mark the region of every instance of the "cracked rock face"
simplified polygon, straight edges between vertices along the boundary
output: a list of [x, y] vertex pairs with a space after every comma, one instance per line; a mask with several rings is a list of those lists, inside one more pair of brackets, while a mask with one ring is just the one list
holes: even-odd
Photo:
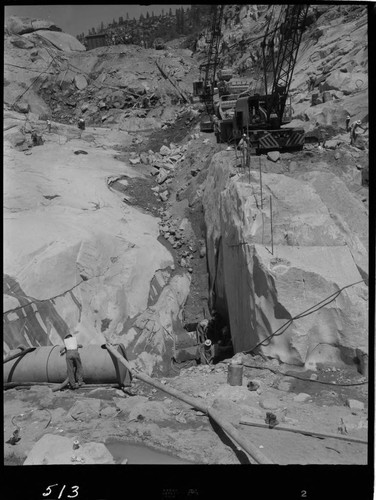
[[[362, 281], [368, 257], [362, 241], [366, 242], [365, 220], [366, 215], [341, 180], [330, 174], [322, 178], [313, 172], [297, 180], [280, 174], [263, 174], [263, 206], [261, 210], [260, 189], [257, 172], [252, 173], [252, 181], [230, 176], [229, 164], [235, 159], [220, 154], [213, 157], [206, 183], [203, 200], [207, 230], [208, 261], [212, 287], [210, 291], [214, 308], [229, 317], [235, 352], [249, 350], [287, 324], [283, 334], [271, 338], [262, 348], [263, 352], [284, 362], [314, 368], [318, 363], [333, 364], [353, 363], [357, 347], [367, 352], [367, 287]], [[330, 296], [335, 300], [323, 305], [318, 311], [289, 323], [291, 319]], [[343, 222], [350, 207], [357, 212], [358, 228], [354, 227], [354, 218], [349, 217], [348, 224]], [[346, 192], [346, 206], [341, 198], [330, 194], [332, 187]], [[273, 250], [271, 236], [270, 195], [273, 200]], [[358, 283], [335, 295], [341, 288], [354, 283]]]
[[64, 464], [69, 465], [80, 464], [115, 464], [114, 460], [111, 454], [104, 444], [92, 442], [85, 443], [77, 449], [73, 449], [74, 438], [70, 438], [62, 436], [50, 434], [45, 434], [33, 447], [23, 465], [43, 465]]
[[[170, 273], [165, 271], [173, 265], [173, 257], [157, 239], [159, 235], [158, 219], [125, 204], [119, 194], [108, 187], [107, 178], [118, 177], [127, 173], [130, 177], [140, 175], [112, 157], [114, 150], [101, 151], [89, 144], [85, 147], [86, 155], [75, 155], [76, 145], [74, 140], [62, 145], [58, 156], [54, 143], [47, 143], [41, 148], [34, 148], [31, 157], [13, 149], [11, 159], [5, 168], [6, 212], [4, 229], [6, 237], [4, 264], [4, 343], [6, 351], [22, 345], [60, 345], [66, 333], [78, 330], [78, 342], [83, 344], [102, 343], [107, 340], [123, 342], [129, 346], [131, 359], [135, 359], [142, 354], [144, 367], [150, 373], [156, 368], [163, 369], [166, 346], [171, 340], [162, 327], [171, 335], [173, 321], [178, 321], [189, 290], [189, 278], [178, 276], [170, 281]], [[145, 321], [150, 325], [157, 324], [159, 328], [142, 328]]]

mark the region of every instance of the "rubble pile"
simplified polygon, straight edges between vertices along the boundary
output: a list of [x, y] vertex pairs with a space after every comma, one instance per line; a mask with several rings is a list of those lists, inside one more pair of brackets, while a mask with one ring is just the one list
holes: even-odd
[[[34, 23], [33, 31], [29, 32], [29, 27], [20, 22], [16, 24], [17, 18], [12, 18], [5, 40], [6, 50], [6, 78], [5, 104], [16, 111], [27, 113], [30, 110], [42, 119], [49, 117], [59, 122], [68, 124], [75, 123], [79, 117], [84, 117], [87, 125], [110, 126], [118, 125], [121, 130], [133, 130], [158, 128], [175, 119], [175, 108], [185, 101], [181, 96], [191, 94], [192, 83], [197, 71], [191, 59], [191, 51], [184, 49], [163, 52], [152, 49], [145, 50], [138, 46], [130, 45], [120, 45], [112, 47], [102, 47], [89, 51], [74, 38], [64, 33], [53, 24], [39, 25]], [[166, 74], [179, 84], [179, 88], [161, 74], [156, 62], [162, 58]]]

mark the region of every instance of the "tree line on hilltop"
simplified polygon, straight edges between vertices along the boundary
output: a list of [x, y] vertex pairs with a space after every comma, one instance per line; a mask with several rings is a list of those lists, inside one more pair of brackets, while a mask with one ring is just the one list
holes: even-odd
[[90, 28], [87, 34], [83, 33], [76, 36], [79, 41], [86, 45], [85, 37], [92, 35], [105, 35], [109, 42], [108, 44], [125, 43], [129, 43], [143, 46], [147, 48], [152, 47], [155, 40], [159, 38], [167, 42], [181, 36], [188, 36], [188, 46], [192, 44], [195, 37], [203, 27], [207, 26], [210, 16], [212, 5], [193, 5], [179, 8], [173, 13], [171, 8], [167, 11], [162, 10], [161, 14], [155, 15], [153, 11], [144, 15], [141, 13], [138, 20], [130, 18], [128, 13], [107, 24], [102, 21], [99, 26]]

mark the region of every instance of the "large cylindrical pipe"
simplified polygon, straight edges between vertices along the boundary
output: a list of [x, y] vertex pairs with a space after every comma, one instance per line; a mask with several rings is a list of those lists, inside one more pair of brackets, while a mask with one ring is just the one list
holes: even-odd
[[[60, 350], [61, 346], [41, 346], [21, 357], [9, 361], [3, 365], [3, 382], [40, 382], [61, 383], [67, 378], [67, 368], [65, 354], [60, 356]], [[99, 345], [90, 345], [79, 349], [84, 375], [84, 381], [89, 384], [102, 383], [118, 383], [123, 386], [127, 381], [129, 377], [129, 373], [123, 364], [106, 350]], [[123, 357], [125, 354], [125, 348], [121, 343], [117, 346], [117, 350]], [[9, 355], [13, 354], [12, 350]]]

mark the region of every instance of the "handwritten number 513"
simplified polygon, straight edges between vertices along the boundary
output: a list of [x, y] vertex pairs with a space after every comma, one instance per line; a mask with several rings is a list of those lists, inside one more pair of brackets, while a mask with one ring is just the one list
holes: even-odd
[[[73, 494], [71, 495], [67, 495], [67, 498], [74, 498], [78, 496], [78, 492], [79, 486], [72, 486], [71, 489]], [[58, 484], [55, 484], [51, 485], [46, 488], [46, 492], [42, 494], [44, 497], [48, 497], [52, 492], [52, 488], [56, 486], [60, 486]], [[58, 497], [56, 498], [61, 499], [62, 497], [62, 495], [66, 487], [66, 485], [63, 485], [62, 489], [61, 489]]]

